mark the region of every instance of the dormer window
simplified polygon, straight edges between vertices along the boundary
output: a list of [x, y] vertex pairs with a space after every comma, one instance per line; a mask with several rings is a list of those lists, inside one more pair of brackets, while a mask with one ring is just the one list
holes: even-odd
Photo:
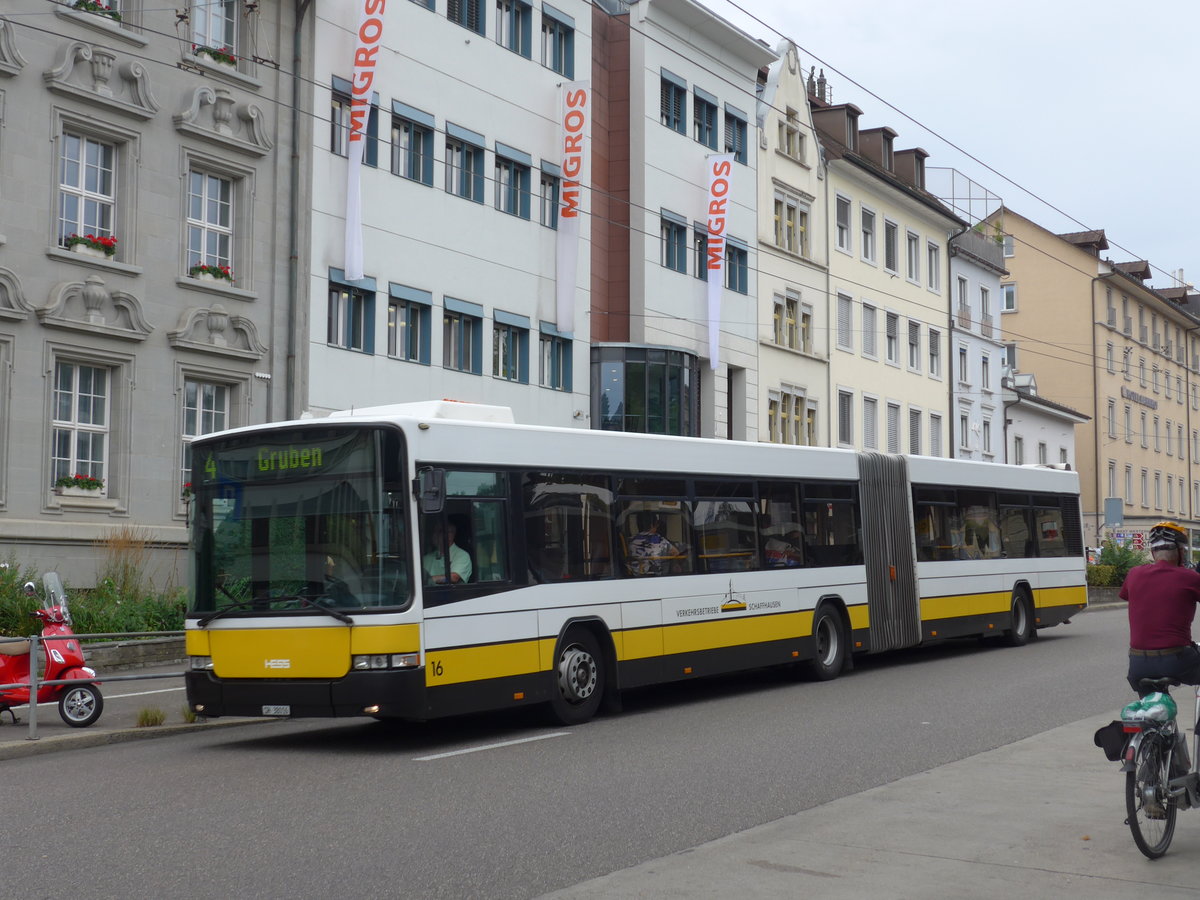
[[857, 115], [849, 110], [847, 110], [846, 123], [847, 128], [846, 139], [846, 144], [847, 148], [854, 152], [858, 152], [858, 119]]
[[882, 163], [884, 168], [890, 172], [894, 171], [893, 136], [884, 130], [882, 145]]

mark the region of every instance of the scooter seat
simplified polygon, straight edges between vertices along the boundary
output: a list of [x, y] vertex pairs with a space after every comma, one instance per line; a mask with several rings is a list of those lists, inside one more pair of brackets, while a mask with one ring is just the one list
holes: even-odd
[[17, 641], [8, 641], [0, 642], [0, 655], [11, 656], [18, 656], [30, 654], [31, 644], [30, 640], [19, 640]]

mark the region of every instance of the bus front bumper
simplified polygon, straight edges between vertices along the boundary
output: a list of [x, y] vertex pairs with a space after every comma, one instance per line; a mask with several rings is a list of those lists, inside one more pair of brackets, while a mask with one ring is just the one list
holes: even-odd
[[207, 671], [189, 671], [184, 674], [189, 707], [200, 716], [352, 717], [368, 715], [383, 718], [425, 719], [427, 715], [424, 667], [411, 669], [352, 672], [339, 679], [222, 679]]

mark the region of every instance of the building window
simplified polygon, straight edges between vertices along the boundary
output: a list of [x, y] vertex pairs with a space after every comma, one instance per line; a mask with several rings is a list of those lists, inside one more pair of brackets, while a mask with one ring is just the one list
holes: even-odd
[[443, 368], [475, 374], [482, 374], [482, 309], [476, 305], [446, 297], [444, 301], [443, 320]]
[[862, 401], [863, 415], [863, 445], [865, 449], [878, 450], [878, 403], [876, 399], [864, 396]]
[[72, 235], [103, 237], [113, 237], [117, 195], [116, 172], [117, 145], [79, 134], [64, 132], [60, 145], [58, 231], [58, 244], [65, 247]]
[[813, 353], [812, 345], [813, 327], [814, 323], [812, 306], [808, 304], [802, 304], [800, 310], [800, 345], [799, 349], [806, 353]]
[[920, 283], [920, 240], [919, 235], [913, 232], [906, 232], [906, 239], [907, 263], [907, 279], [912, 282], [916, 283]]
[[403, 116], [394, 111], [392, 116], [391, 137], [392, 146], [391, 163], [391, 170], [393, 174], [428, 185], [433, 185], [433, 126], [432, 117], [425, 118], [425, 114], [421, 114], [422, 122]]
[[499, 146], [495, 158], [495, 208], [505, 213], [526, 219], [530, 219], [530, 201], [531, 167], [529, 163], [503, 154]]
[[851, 446], [853, 442], [853, 394], [848, 391], [838, 390], [838, 441], [840, 446]]
[[495, 38], [497, 43], [526, 58], [531, 58], [531, 32], [532, 10], [530, 5], [520, 0], [496, 0], [496, 23]]
[[111, 401], [110, 390], [110, 369], [103, 367], [61, 361], [56, 363], [53, 400], [51, 484], [62, 478], [80, 474], [104, 481], [104, 486], [97, 492], [99, 496], [108, 496], [107, 466]]
[[783, 297], [777, 295], [774, 300], [774, 341], [777, 345], [791, 349], [799, 349], [798, 323], [799, 299], [790, 294]]
[[349, 95], [336, 90], [331, 94], [330, 131], [330, 150], [333, 154], [343, 157], [348, 157], [348, 143], [350, 128], [351, 99]]
[[558, 218], [558, 208], [560, 197], [560, 178], [554, 174], [543, 170], [540, 176], [540, 221], [542, 225], [557, 230]]
[[[1132, 505], [1134, 500], [1133, 493], [1133, 475], [1132, 466], [1126, 465], [1124, 468], [1124, 490], [1123, 497], [1125, 505]], [[1065, 447], [1062, 452], [1062, 457], [1066, 456]], [[1066, 462], [1065, 458], [1061, 461]]]
[[1017, 309], [1017, 288], [1016, 284], [1005, 284], [1001, 286], [1002, 294], [1002, 312], [1015, 312]]
[[460, 137], [452, 137], [448, 134], [446, 139], [445, 158], [445, 190], [450, 193], [478, 203], [484, 203], [484, 151], [482, 146], [470, 143]]
[[707, 232], [704, 225], [694, 224], [693, 229], [694, 273], [696, 278], [703, 281], [708, 281], [707, 256]]
[[899, 366], [898, 324], [899, 316], [894, 313], [887, 313], [885, 320], [885, 342], [886, 362]]
[[910, 455], [921, 455], [922, 416], [921, 410], [910, 409], [909, 414], [909, 451]]
[[[701, 425], [700, 405], [701, 359], [693, 354], [656, 347], [604, 346], [591, 347], [592, 373], [591, 405], [594, 422], [599, 422], [601, 430], [699, 436]], [[542, 334], [547, 335], [549, 326], [542, 324]]]
[[872, 263], [876, 262], [875, 236], [876, 220], [875, 213], [863, 208], [860, 212], [861, 226], [861, 251], [863, 260]]
[[970, 385], [970, 375], [968, 351], [967, 347], [960, 345], [958, 351], [958, 363], [959, 367], [958, 380], [960, 384], [966, 385]]
[[774, 200], [774, 214], [775, 244], [780, 247], [793, 253], [808, 256], [808, 210], [801, 207], [799, 200], [793, 196], [777, 191]]
[[885, 220], [884, 241], [885, 245], [884, 264], [885, 271], [898, 272], [898, 224]]
[[1024, 465], [1024, 459], [1023, 438], [1015, 435], [1013, 443], [1013, 465]]
[[685, 119], [687, 90], [685, 82], [664, 70], [660, 78], [660, 120], [663, 125], [681, 134], [685, 133]]
[[794, 445], [807, 444], [806, 417], [806, 397], [794, 388], [785, 388], [778, 392], [772, 390], [769, 394], [768, 415], [770, 442]]
[[1115, 359], [1114, 346], [1112, 342], [1108, 342], [1106, 345], [1106, 365], [1107, 371], [1111, 374], [1115, 374]]
[[892, 453], [901, 453], [899, 427], [900, 429], [900, 405], [889, 403], [886, 408], [887, 446], [887, 452]]
[[189, 272], [196, 266], [203, 265], [232, 270], [233, 265], [232, 252], [234, 212], [233, 204], [234, 186], [232, 180], [193, 170], [188, 177], [187, 218], [187, 256], [186, 267]]
[[686, 273], [687, 250], [687, 227], [684, 221], [664, 211], [660, 220], [661, 250], [661, 265], [678, 272]]
[[1117, 435], [1116, 410], [1115, 400], [1109, 399], [1107, 403], [1108, 435], [1110, 439], [1116, 439]]
[[236, 56], [238, 52], [237, 37], [237, 22], [238, 4], [233, 0], [192, 0], [190, 12], [188, 18], [191, 28], [191, 43], [197, 47], [205, 47], [224, 51], [230, 55]]
[[748, 294], [748, 277], [749, 273], [748, 258], [748, 249], [735, 243], [731, 240], [726, 240], [725, 276], [725, 287], [738, 293]]
[[990, 380], [990, 357], [986, 354], [981, 354], [981, 382], [980, 387], [982, 392], [989, 393], [993, 392]]
[[181, 468], [180, 487], [192, 481], [192, 463], [191, 444], [194, 438], [229, 428], [230, 398], [231, 391], [228, 385], [205, 382], [187, 379], [184, 384], [182, 418], [182, 429]]
[[351, 350], [372, 352], [374, 293], [351, 286], [330, 282], [327, 330], [327, 341], [329, 345]]
[[388, 325], [388, 356], [425, 365], [430, 365], [430, 349], [432, 306], [432, 295], [428, 292], [393, 284], [389, 286]]
[[908, 323], [908, 367], [911, 371], [919, 372], [922, 354], [921, 351], [921, 327], [919, 322], [911, 320]]
[[969, 416], [965, 413], [961, 413], [959, 417], [959, 448], [965, 451], [970, 449], [970, 427]]
[[847, 198], [838, 195], [836, 199], [836, 245], [838, 249], [847, 252], [851, 252], [850, 218], [851, 214], [851, 201]]
[[799, 114], [795, 109], [787, 108], [785, 117], [779, 120], [779, 151], [797, 161], [804, 162], [804, 136], [801, 130]]
[[932, 290], [940, 290], [940, 249], [938, 245], [931, 242], [927, 246], [928, 274], [928, 287]]
[[715, 98], [695, 88], [693, 98], [693, 114], [694, 136], [696, 141], [709, 148], [715, 150], [717, 146], [717, 116], [718, 110]]
[[1047, 446], [1044, 442], [1039, 442], [1037, 448], [1038, 464], [1044, 465], [1048, 464]]
[[1140, 473], [1140, 498], [1142, 507], [1147, 508], [1149, 504], [1148, 483], [1148, 471], [1143, 468]]
[[1015, 342], [1004, 345], [1004, 360], [1003, 365], [1011, 372], [1017, 371], [1017, 346]]
[[736, 161], [743, 164], [747, 164], [747, 120], [745, 115], [727, 105], [725, 112], [725, 134], [724, 151], [733, 155]]
[[1154, 492], [1154, 509], [1162, 509], [1161, 484], [1161, 473], [1155, 471], [1153, 480]]
[[929, 351], [929, 375], [939, 378], [941, 377], [940, 332], [931, 328], [928, 333]]
[[543, 323], [541, 327], [540, 342], [540, 357], [541, 361], [540, 386], [568, 393], [572, 390], [572, 343], [570, 339], [560, 334], [551, 327]]
[[529, 330], [527, 325], [520, 324], [519, 317], [509, 317], [497, 310], [493, 327], [493, 373], [497, 378], [522, 383], [528, 383]]
[[942, 456], [942, 437], [941, 416], [931, 413], [930, 418], [930, 456]]
[[1125, 404], [1124, 409], [1123, 417], [1125, 429], [1125, 439], [1126, 443], [1132, 443], [1133, 438], [1132, 419], [1131, 407]]
[[543, 4], [541, 34], [542, 38], [541, 61], [544, 66], [570, 79], [574, 77], [574, 37], [575, 33], [574, 20], [570, 16], [550, 10]]
[[1012, 234], [1004, 234], [1002, 240], [1003, 256], [1006, 258], [1010, 258], [1014, 256], [1014, 239]]
[[839, 294], [838, 299], [837, 342], [839, 349], [853, 350], [853, 299], [847, 295]]
[[877, 310], [873, 305], [862, 303], [862, 352], [865, 357], [877, 359]]
[[991, 421], [985, 418], [982, 423], [981, 450], [985, 454], [990, 456], [992, 452], [991, 429]]
[[482, 35], [485, 30], [482, 0], [447, 0], [447, 18], [451, 21]]

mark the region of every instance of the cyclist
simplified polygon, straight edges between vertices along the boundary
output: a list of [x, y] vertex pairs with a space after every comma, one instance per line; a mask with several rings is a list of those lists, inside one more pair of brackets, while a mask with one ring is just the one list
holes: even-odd
[[1192, 625], [1200, 597], [1200, 574], [1188, 565], [1187, 532], [1175, 522], [1165, 521], [1152, 526], [1148, 535], [1153, 562], [1129, 571], [1119, 596], [1128, 602], [1130, 634], [1128, 680], [1132, 688], [1140, 694], [1139, 681], [1144, 678], [1171, 677], [1190, 685], [1200, 684], [1200, 651], [1192, 640]]

